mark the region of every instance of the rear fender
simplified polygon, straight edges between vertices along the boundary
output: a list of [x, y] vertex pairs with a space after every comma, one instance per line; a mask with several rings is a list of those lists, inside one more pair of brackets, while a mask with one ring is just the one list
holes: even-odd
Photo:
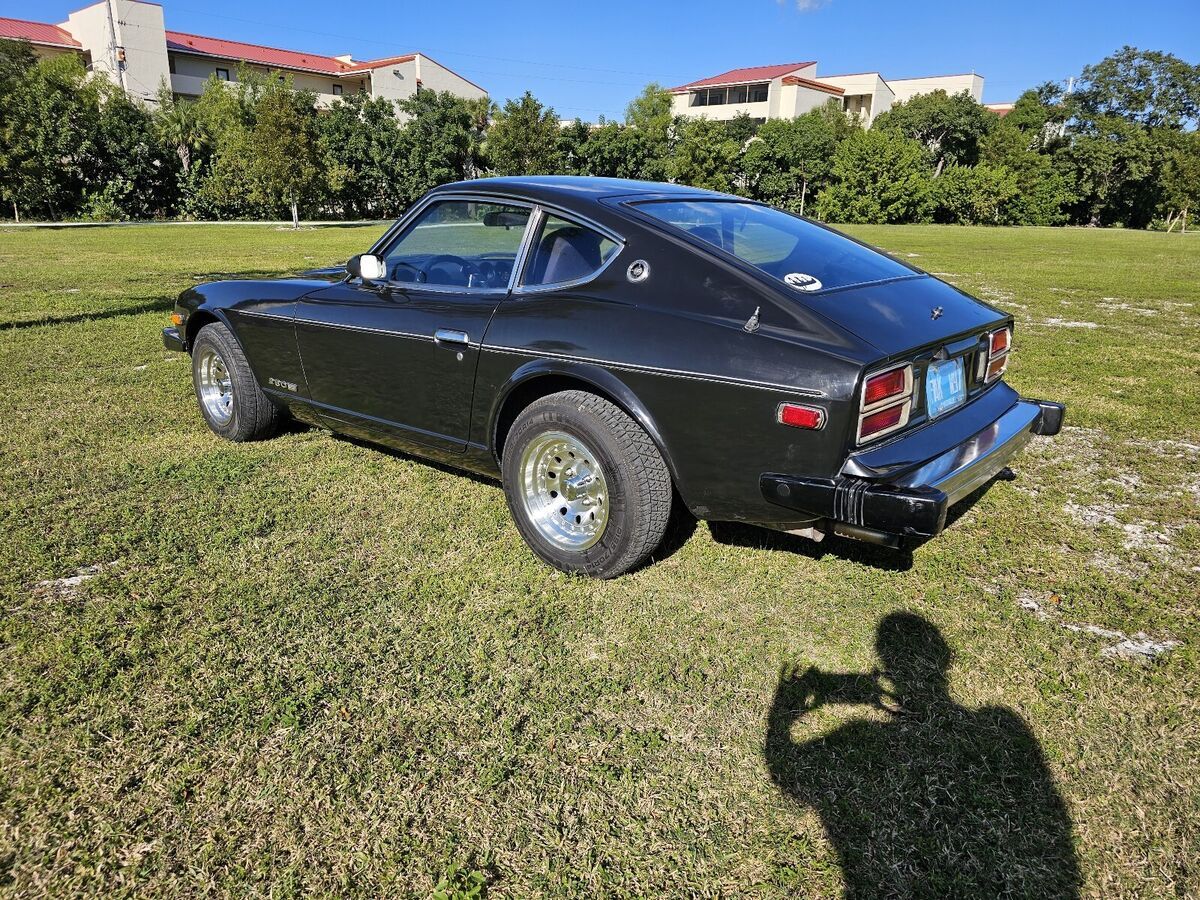
[[650, 437], [669, 468], [676, 490], [686, 499], [685, 487], [681, 482], [670, 451], [651, 412], [630, 388], [610, 371], [593, 364], [554, 359], [541, 359], [528, 362], [516, 369], [497, 395], [490, 412], [487, 434], [490, 440], [490, 448], [499, 465], [505, 435], [499, 432], [520, 412], [512, 404], [526, 405], [522, 395], [534, 398], [545, 394], [533, 393], [539, 381], [544, 381], [547, 393], [573, 389], [585, 389], [605, 397], [625, 411]]

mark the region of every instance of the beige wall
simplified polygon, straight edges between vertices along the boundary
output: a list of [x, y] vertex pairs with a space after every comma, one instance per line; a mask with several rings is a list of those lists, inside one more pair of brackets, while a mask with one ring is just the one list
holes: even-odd
[[[171, 78], [172, 89], [175, 93], [194, 96], [202, 92], [208, 79], [216, 74], [216, 68], [228, 69], [231, 81], [236, 81], [239, 64], [238, 60], [171, 52], [175, 70]], [[339, 98], [333, 94], [333, 84], [341, 84], [345, 95], [365, 89], [367, 82], [366, 76], [351, 78], [337, 78], [314, 73], [290, 72], [296, 89], [312, 91], [317, 94], [318, 105], [327, 106]], [[264, 67], [255, 65], [249, 67], [252, 71], [267, 76], [271, 71]]]
[[821, 81], [842, 88], [845, 92], [843, 96], [843, 107], [850, 114], [858, 116], [865, 126], [869, 126], [878, 115], [890, 108], [894, 100], [894, 95], [887, 82], [877, 73], [861, 73], [850, 75], [821, 77]]
[[928, 93], [940, 89], [949, 94], [957, 94], [965, 90], [979, 103], [982, 99], [984, 80], [981, 76], [974, 74], [964, 74], [962, 75], [939, 76], [904, 79], [889, 79], [887, 83], [895, 95], [895, 103], [903, 102], [917, 95]]
[[[122, 86], [131, 98], [145, 102], [155, 102], [160, 85], [169, 81], [169, 74], [162, 6], [135, 0], [110, 0], [71, 13], [64, 26], [91, 56], [93, 72], [106, 74], [114, 83]], [[123, 73], [119, 68], [114, 46], [124, 47], [126, 59]]]
[[[122, 86], [131, 98], [154, 103], [160, 86], [166, 82], [176, 94], [197, 96], [218, 67], [228, 69], [232, 80], [237, 78], [238, 60], [171, 51], [168, 57], [162, 6], [137, 0], [102, 0], [71, 14], [62, 27], [81, 43], [83, 52], [90, 55], [93, 71], [107, 75], [114, 83]], [[420, 85], [428, 90], [447, 91], [468, 99], [487, 97], [487, 92], [429, 58], [419, 54], [407, 62], [380, 66], [376, 69], [343, 77], [306, 72], [291, 72], [295, 88], [315, 92], [318, 105], [326, 108], [343, 96], [364, 90], [393, 101], [410, 97]], [[122, 72], [114, 47], [125, 48], [125, 66]], [[49, 56], [61, 52], [53, 48], [39, 48], [37, 52]], [[250, 68], [267, 75], [268, 68], [256, 65]], [[343, 94], [334, 94], [334, 85], [340, 85]]]
[[772, 118], [793, 118], [807, 113], [823, 106], [831, 100], [841, 100], [840, 96], [801, 85], [790, 85], [780, 83], [779, 88], [780, 101], [779, 106], [779, 113]]
[[917, 95], [940, 89], [952, 94], [967, 91], [977, 102], [981, 102], [984, 82], [981, 76], [973, 74], [927, 77], [886, 81], [876, 72], [847, 75], [819, 76], [814, 65], [797, 71], [798, 76], [844, 89], [842, 96], [799, 85], [783, 85], [783, 77], [770, 81], [767, 103], [705, 106], [691, 106], [692, 93], [671, 94], [672, 114], [720, 120], [730, 120], [742, 111], [755, 118], [793, 118], [822, 106], [832, 99], [838, 99], [848, 114], [858, 117], [868, 128], [877, 117], [895, 104]]
[[[712, 106], [691, 106], [692, 92], [671, 94], [672, 114], [723, 121], [733, 119], [742, 112], [756, 119], [771, 119], [798, 115], [795, 109], [800, 108], [803, 112], [820, 105], [822, 101], [808, 105], [810, 98], [798, 96], [795, 87], [782, 85], [782, 76], [768, 81], [768, 100], [764, 102], [737, 104], [723, 104]], [[815, 80], [816, 63], [795, 69], [787, 74]], [[821, 93], [805, 89], [809, 93]], [[760, 80], [752, 83], [764, 83]], [[827, 99], [829, 94], [823, 94]]]
[[437, 91], [447, 91], [467, 99], [475, 99], [487, 96], [485, 91], [425, 56], [417, 54], [413, 59], [398, 63], [384, 65], [369, 71], [369, 89], [372, 95], [395, 101], [406, 99], [415, 93], [419, 82], [422, 89]]
[[54, 47], [37, 44], [30, 44], [30, 47], [35, 57], [41, 59], [43, 58], [48, 59], [68, 54], [80, 56], [81, 52], [75, 48], [58, 47]]
[[[724, 104], [711, 106], [689, 107], [690, 95], [672, 95], [673, 105], [673, 114], [722, 121], [733, 119], [740, 113], [744, 113], [754, 118], [775, 118], [779, 115], [773, 110], [771, 101], [739, 104]], [[682, 97], [682, 103], [678, 102]]]
[[448, 91], [458, 96], [468, 99], [476, 99], [488, 96], [486, 91], [465, 79], [423, 54], [417, 54], [416, 60], [419, 64], [418, 76], [420, 77], [424, 89], [439, 91]]

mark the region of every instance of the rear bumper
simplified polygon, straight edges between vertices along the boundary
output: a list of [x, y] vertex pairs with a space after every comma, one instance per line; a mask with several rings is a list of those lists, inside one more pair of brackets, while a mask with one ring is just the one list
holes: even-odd
[[181, 352], [186, 352], [187, 348], [185, 339], [177, 327], [167, 327], [162, 330], [162, 338], [165, 348], [169, 350]]
[[1064, 405], [1047, 401], [1019, 399], [990, 424], [958, 443], [900, 471], [892, 471], [877, 479], [842, 473], [832, 479], [778, 474], [764, 474], [759, 481], [764, 498], [815, 520], [825, 520], [830, 531], [897, 547], [904, 538], [929, 539], [943, 530], [949, 507], [998, 475], [1034, 435], [1055, 435], [1062, 427]]

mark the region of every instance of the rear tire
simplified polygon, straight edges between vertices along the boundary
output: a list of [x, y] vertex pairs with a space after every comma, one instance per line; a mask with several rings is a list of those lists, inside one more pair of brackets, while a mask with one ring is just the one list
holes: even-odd
[[206, 423], [213, 432], [229, 441], [242, 442], [268, 438], [277, 432], [283, 414], [260, 388], [239, 345], [227, 327], [215, 321], [201, 328], [196, 337], [192, 350], [192, 371], [194, 388], [201, 413]]
[[515, 420], [505, 440], [502, 469], [506, 498], [516, 526], [526, 542], [541, 559], [563, 571], [608, 579], [625, 573], [641, 564], [661, 544], [671, 515], [673, 494], [670, 473], [654, 442], [634, 420], [611, 402], [584, 391], [572, 390], [549, 395], [530, 404]]

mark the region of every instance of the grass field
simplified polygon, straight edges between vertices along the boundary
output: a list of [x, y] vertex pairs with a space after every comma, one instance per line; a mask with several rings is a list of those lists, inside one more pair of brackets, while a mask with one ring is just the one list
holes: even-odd
[[[1018, 481], [996, 484], [939, 539], [907, 557], [831, 539], [820, 546], [745, 528], [682, 527], [665, 559], [606, 584], [561, 575], [538, 563], [518, 539], [498, 487], [304, 429], [251, 446], [220, 443], [196, 413], [186, 361], [163, 350], [158, 336], [176, 292], [197, 281], [326, 265], [366, 248], [379, 228], [140, 227], [0, 232], [0, 753], [0, 894], [422, 895], [485, 892], [492, 897], [623, 895], [837, 896], [843, 889], [1069, 895], [1120, 896], [1200, 895], [1200, 601], [1200, 238], [1114, 231], [908, 227], [855, 228], [853, 232], [1015, 313], [1018, 323], [1009, 381], [1024, 394], [1067, 401], [1069, 426], [1057, 440], [1039, 439], [1017, 464]], [[1180, 642], [1152, 661], [1127, 657], [1131, 641]]]

